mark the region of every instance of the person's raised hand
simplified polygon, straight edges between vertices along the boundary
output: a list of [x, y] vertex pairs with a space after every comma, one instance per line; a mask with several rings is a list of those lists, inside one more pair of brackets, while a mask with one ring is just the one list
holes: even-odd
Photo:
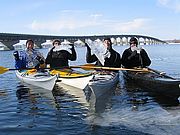
[[72, 43], [68, 45], [72, 46], [71, 47], [71, 49], [74, 49], [74, 44]]

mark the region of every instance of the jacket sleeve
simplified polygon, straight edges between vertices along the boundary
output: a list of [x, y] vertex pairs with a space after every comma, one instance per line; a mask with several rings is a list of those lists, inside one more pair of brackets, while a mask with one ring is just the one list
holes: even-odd
[[45, 61], [46, 64], [51, 64], [52, 58], [52, 50], [55, 48], [52, 48], [48, 53], [46, 58]]
[[115, 67], [118, 67], [116, 68], [121, 67], [121, 57], [119, 53], [116, 53], [116, 58], [114, 62], [115, 63]]
[[87, 47], [86, 60], [87, 63], [92, 63], [97, 61], [98, 60], [96, 56], [94, 55], [95, 54], [91, 55], [91, 49], [88, 47]]
[[18, 69], [25, 69], [26, 67], [26, 63], [25, 65], [24, 61], [19, 59], [20, 60], [16, 60], [15, 63], [15, 68]]
[[26, 62], [26, 57], [25, 56], [21, 54], [20, 57], [20, 59], [16, 60], [15, 61], [15, 68], [18, 69], [25, 69], [26, 68], [27, 60]]
[[68, 59], [72, 61], [75, 61], [77, 58], [77, 56], [74, 46], [71, 48], [72, 54], [69, 53]]
[[131, 64], [131, 57], [128, 56], [132, 55], [128, 52], [128, 49], [127, 49], [123, 52], [122, 57], [122, 65], [125, 67], [129, 67]]
[[142, 62], [143, 66], [144, 67], [149, 66], [151, 63], [151, 61], [148, 55], [144, 49], [142, 49], [140, 54], [142, 59], [143, 64]]

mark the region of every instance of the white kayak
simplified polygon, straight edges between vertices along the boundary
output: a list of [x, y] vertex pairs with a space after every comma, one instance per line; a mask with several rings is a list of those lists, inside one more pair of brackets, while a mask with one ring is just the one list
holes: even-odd
[[97, 72], [93, 78], [93, 79], [90, 80], [89, 84], [88, 84], [94, 94], [95, 94], [96, 98], [99, 97], [108, 91], [114, 88], [114, 86], [115, 88], [119, 80], [119, 73], [117, 72], [110, 72], [112, 71], [106, 72], [106, 71], [104, 72]]
[[74, 87], [80, 89], [85, 89], [87, 86], [89, 82], [93, 77], [93, 75], [91, 75], [89, 76], [80, 77], [74, 78], [59, 78], [60, 80], [59, 85], [64, 86], [62, 87], [66, 87], [66, 85]]
[[60, 85], [58, 86], [66, 88], [70, 87], [73, 87], [79, 89], [85, 89], [87, 86], [89, 82], [93, 77], [94, 75], [91, 73], [81, 73], [81, 72], [69, 69], [64, 69], [59, 70], [55, 70], [51, 71], [51, 74], [56, 75], [58, 75], [57, 85]]
[[57, 76], [55, 75], [50, 75], [49, 72], [35, 72], [37, 71], [33, 72], [31, 71], [30, 73], [29, 70], [23, 70], [21, 71], [16, 71], [16, 75], [20, 80], [22, 82], [35, 86], [39, 87], [52, 91], [55, 85], [57, 78]]

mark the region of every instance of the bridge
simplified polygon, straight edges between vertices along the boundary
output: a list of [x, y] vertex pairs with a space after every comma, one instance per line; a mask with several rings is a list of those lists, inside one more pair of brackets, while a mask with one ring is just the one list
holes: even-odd
[[68, 41], [72, 43], [79, 40], [84, 41], [85, 39], [98, 40], [96, 39], [102, 40], [107, 37], [111, 38], [112, 42], [115, 44], [128, 44], [129, 39], [132, 37], [136, 37], [138, 40], [140, 44], [162, 44], [166, 43], [166, 42], [156, 38], [148, 36], [138, 35], [102, 35], [84, 36], [63, 36], [45, 35], [38, 35], [26, 34], [22, 34], [4, 33], [0, 33], [0, 42], [2, 43], [6, 46], [11, 50], [14, 50], [13, 45], [17, 43], [21, 40], [25, 40], [30, 39], [34, 40], [35, 44], [39, 47], [42, 48], [41, 44], [45, 42], [48, 40], [58, 39], [61, 41], [67, 40]]

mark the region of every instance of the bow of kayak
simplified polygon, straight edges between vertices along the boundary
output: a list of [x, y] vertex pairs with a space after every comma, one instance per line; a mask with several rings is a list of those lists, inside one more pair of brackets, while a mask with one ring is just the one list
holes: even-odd
[[30, 71], [30, 72], [27, 70], [24, 70], [20, 71], [16, 71], [16, 75], [18, 79], [22, 82], [32, 85], [46, 89], [52, 91], [55, 85], [57, 78], [57, 76], [55, 75], [50, 75], [48, 71], [46, 72], [35, 71], [33, 72]]

